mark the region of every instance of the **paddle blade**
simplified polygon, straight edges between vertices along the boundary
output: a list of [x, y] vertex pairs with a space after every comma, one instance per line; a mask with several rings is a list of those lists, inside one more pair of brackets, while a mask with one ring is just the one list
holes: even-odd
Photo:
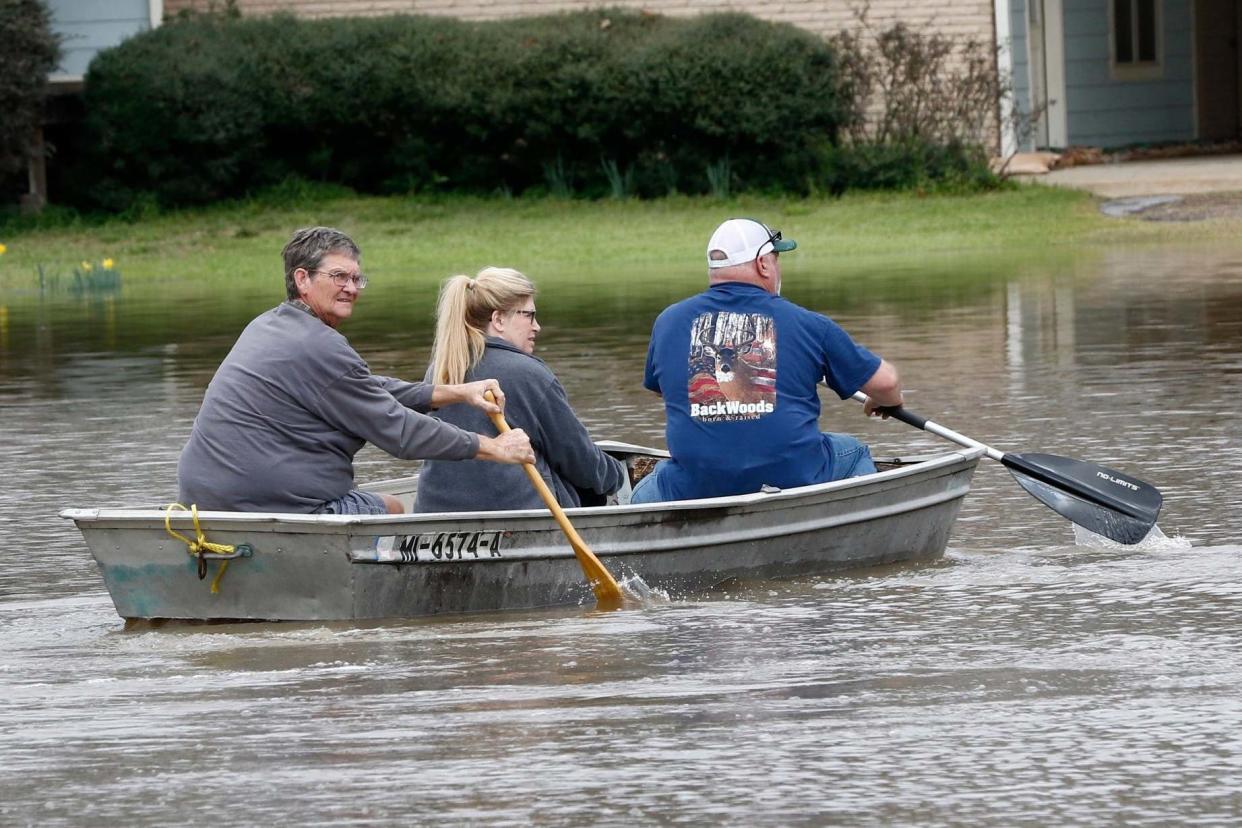
[[1153, 486], [1116, 470], [1074, 459], [1046, 454], [1005, 454], [1001, 461], [1028, 493], [1077, 525], [1122, 544], [1134, 544], [1140, 542], [1155, 524], [1163, 501], [1161, 493]]
[[596, 598], [598, 609], [608, 611], [621, 608], [624, 604], [624, 595], [620, 585], [609, 571], [580, 538], [576, 538], [576, 531], [575, 539], [571, 539], [571, 545]]

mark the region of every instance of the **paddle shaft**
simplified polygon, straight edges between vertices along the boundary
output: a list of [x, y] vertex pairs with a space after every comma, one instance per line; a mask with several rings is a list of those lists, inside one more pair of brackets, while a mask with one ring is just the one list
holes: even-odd
[[[881, 409], [891, 417], [914, 427], [944, 438], [950, 441], [969, 448], [982, 447], [989, 458], [999, 462], [1004, 462], [1005, 453], [950, 429], [908, 410], [903, 406], [896, 407], [885, 407]], [[853, 395], [854, 399], [865, 404], [869, 399], [865, 393], [860, 391]]]
[[[523, 467], [534, 487], [569, 541], [577, 559], [584, 572], [600, 606], [604, 608], [616, 608], [622, 604], [623, 598], [620, 586], [607, 569], [578, 534], [554, 495], [533, 464], [523, 463]], [[489, 413], [489, 417], [499, 433], [503, 434], [511, 430], [502, 413]], [[489, 391], [488, 399], [493, 400]]]
[[[533, 464], [523, 463], [523, 468], [565, 535], [570, 541], [576, 553], [579, 547], [585, 548], [586, 544], [578, 534], [554, 495]], [[509, 429], [501, 429], [502, 434]]]
[[[901, 406], [895, 407], [887, 406], [880, 409], [891, 417], [914, 427], [944, 438], [969, 448], [982, 447], [988, 457], [1014, 470], [1054, 487], [1073, 491], [1076, 495], [1104, 507], [1125, 514], [1138, 515], [1126, 501], [1097, 490], [1087, 491], [1082, 489], [1075, 480], [1056, 473], [1049, 469], [1026, 462], [1022, 456], [1005, 453], [934, 422]], [[853, 398], [865, 403], [868, 397], [860, 391]]]

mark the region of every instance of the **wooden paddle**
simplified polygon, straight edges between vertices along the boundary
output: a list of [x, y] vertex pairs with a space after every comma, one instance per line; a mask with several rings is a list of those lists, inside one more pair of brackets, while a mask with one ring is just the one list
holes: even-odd
[[[1116, 470], [1079, 460], [1054, 455], [1005, 453], [944, 427], [902, 407], [884, 407], [877, 409], [907, 424], [967, 447], [982, 447], [988, 457], [1006, 466], [1017, 481], [1028, 493], [1075, 524], [1122, 544], [1134, 544], [1142, 541], [1155, 524], [1163, 501], [1162, 494], [1153, 486]], [[866, 403], [868, 398], [863, 392], [853, 394], [855, 400]]]
[[[561, 506], [533, 464], [524, 462], [523, 468], [570, 543], [576, 557], [596, 597], [598, 607], [607, 610], [620, 608], [623, 604], [623, 595], [620, 585], [575, 530]], [[511, 430], [501, 413], [490, 413], [489, 416], [499, 433], [503, 434]], [[485, 395], [489, 401], [496, 402], [489, 390]]]

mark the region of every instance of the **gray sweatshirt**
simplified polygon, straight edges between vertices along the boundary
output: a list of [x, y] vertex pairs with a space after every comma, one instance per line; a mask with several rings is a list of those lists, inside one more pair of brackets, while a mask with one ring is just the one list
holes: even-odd
[[353, 488], [353, 456], [368, 441], [398, 458], [460, 460], [477, 455], [478, 436], [418, 412], [429, 410], [433, 386], [374, 375], [344, 337], [308, 311], [287, 302], [260, 315], [246, 327], [210, 383], [177, 469], [181, 504], [217, 510], [310, 513], [324, 502], [339, 498]]
[[[505, 418], [511, 427], [526, 430], [536, 454], [536, 468], [564, 508], [582, 505], [578, 489], [606, 496], [621, 488], [625, 473], [624, 464], [598, 449], [572, 409], [562, 385], [542, 360], [527, 354], [502, 339], [489, 337], [481, 362], [467, 375], [466, 380], [496, 378], [505, 394]], [[492, 510], [541, 508], [545, 506], [522, 467], [472, 460], [458, 463], [427, 461], [422, 468], [414, 511], [421, 512]], [[477, 408], [458, 404], [439, 409], [435, 416], [464, 429], [490, 435], [497, 433], [486, 414]]]

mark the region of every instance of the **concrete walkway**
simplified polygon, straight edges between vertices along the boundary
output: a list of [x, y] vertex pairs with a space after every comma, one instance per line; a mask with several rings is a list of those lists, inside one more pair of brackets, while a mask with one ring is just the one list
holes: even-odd
[[1103, 198], [1118, 198], [1155, 195], [1183, 195], [1225, 192], [1242, 192], [1242, 155], [1221, 155], [1187, 158], [1132, 161], [1079, 166], [1056, 170], [1032, 178], [1039, 183], [1085, 190]]

